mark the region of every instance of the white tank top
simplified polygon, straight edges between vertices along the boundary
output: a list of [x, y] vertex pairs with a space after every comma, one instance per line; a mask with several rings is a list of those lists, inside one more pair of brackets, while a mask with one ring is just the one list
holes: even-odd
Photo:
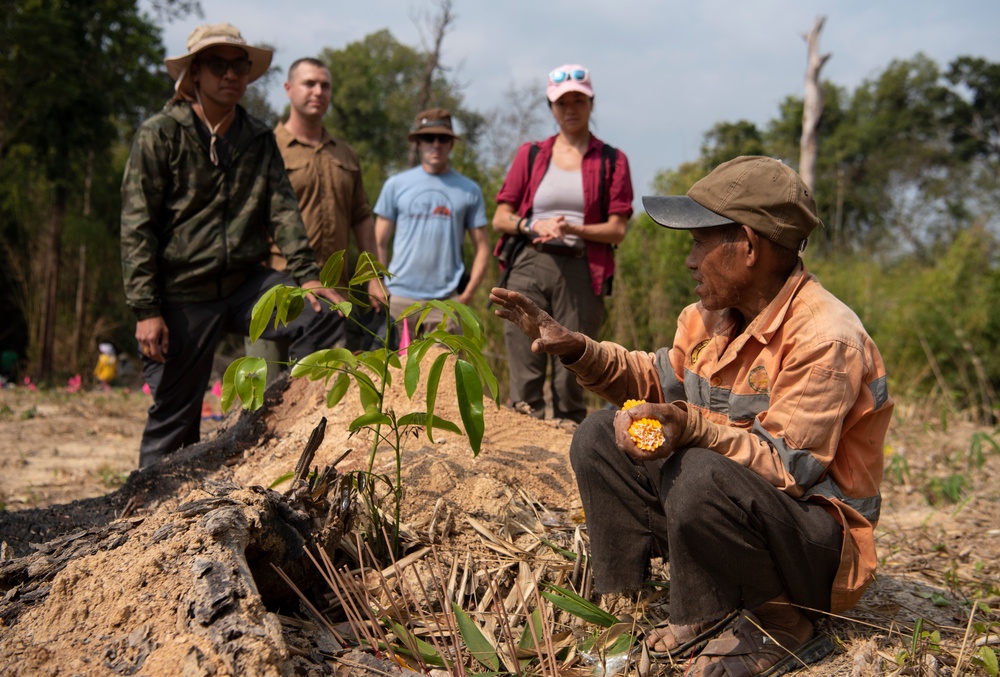
[[[534, 219], [548, 219], [562, 215], [568, 224], [584, 225], [584, 202], [581, 170], [567, 171], [559, 168], [551, 162], [537, 189], [534, 197], [532, 215]], [[563, 244], [567, 246], [579, 246], [580, 238], [575, 235], [568, 235], [561, 239], [553, 240], [552, 244]]]

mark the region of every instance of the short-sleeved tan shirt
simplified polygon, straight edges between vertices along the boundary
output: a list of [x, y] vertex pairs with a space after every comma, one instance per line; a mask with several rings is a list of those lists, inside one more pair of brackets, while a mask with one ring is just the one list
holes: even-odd
[[[348, 249], [350, 228], [373, 214], [363, 184], [361, 167], [357, 154], [345, 141], [331, 137], [325, 129], [321, 143], [317, 146], [302, 143], [279, 122], [275, 129], [276, 140], [292, 186], [298, 199], [300, 211], [307, 230], [309, 242], [321, 268], [334, 252]], [[274, 245], [268, 265], [277, 270], [283, 270], [286, 262]], [[347, 283], [346, 265], [342, 283]]]

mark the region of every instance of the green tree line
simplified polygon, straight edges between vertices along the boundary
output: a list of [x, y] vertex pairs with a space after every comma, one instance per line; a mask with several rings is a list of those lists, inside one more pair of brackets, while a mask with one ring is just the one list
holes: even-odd
[[[1000, 206], [1000, 64], [962, 55], [944, 68], [920, 53], [911, 59], [895, 61], [851, 92], [828, 81], [822, 83], [826, 103], [820, 125], [815, 193], [824, 227], [813, 234], [804, 256], [808, 268], [857, 312], [882, 350], [895, 393], [928, 406], [928, 414], [955, 411], [971, 412], [979, 420], [994, 421], [1000, 378], [1000, 359], [995, 338], [1000, 327], [1000, 272], [997, 259], [998, 217]], [[618, 254], [626, 267], [630, 287], [617, 291], [612, 318], [612, 338], [646, 346], [669, 343], [672, 328], [638, 319], [631, 310], [648, 305], [641, 313], [672, 317], [683, 303], [692, 300], [681, 264], [687, 241], [660, 233], [656, 239], [632, 236], [656, 228], [640, 216]], [[653, 182], [657, 194], [681, 194], [720, 163], [743, 153], [775, 156], [794, 167], [799, 156], [803, 100], [791, 95], [780, 104], [776, 117], [762, 127], [745, 120], [717, 122], [704, 136], [698, 159], [659, 173]], [[654, 270], [647, 265], [650, 260], [664, 262]]]
[[[897, 395], [914, 396], [939, 410], [974, 411], [979, 418], [992, 418], [1000, 372], [993, 336], [1000, 327], [997, 216], [1000, 205], [1000, 65], [967, 55], [943, 66], [920, 54], [891, 64], [852, 91], [825, 80], [815, 191], [825, 227], [815, 234], [805, 254], [807, 266], [855, 309], [883, 349]], [[100, 0], [83, 5], [66, 1], [0, 0], [0, 314], [0, 348], [18, 351], [30, 375], [58, 377], [90, 370], [97, 341], [109, 340], [130, 351], [135, 323], [124, 305], [118, 253], [119, 184], [131, 137], [139, 122], [164, 104], [173, 91], [163, 68], [162, 23], [201, 12], [197, 3], [165, 0], [154, 5], [155, 17], [142, 13], [135, 0]], [[508, 98], [508, 109], [476, 110], [464, 100], [461, 86], [425, 49], [401, 43], [384, 29], [318, 55], [334, 73], [328, 130], [350, 142], [361, 156], [369, 199], [374, 200], [386, 178], [408, 164], [407, 133], [431, 71], [429, 103], [451, 108], [463, 137], [453, 157], [455, 167], [481, 184], [489, 209], [517, 143], [536, 137], [542, 93], [523, 89]], [[695, 299], [684, 263], [690, 238], [658, 227], [640, 212], [617, 253], [618, 268], [604, 336], [635, 348], [649, 349], [670, 344], [678, 311]], [[789, 95], [765, 126], [743, 120], [718, 122], [705, 133], [698, 160], [663, 170], [654, 181], [654, 193], [679, 194], [721, 162], [740, 154], [767, 154], [796, 166], [803, 100]], [[284, 74], [273, 72], [249, 91], [246, 103], [253, 113], [272, 123], [282, 116], [268, 106], [266, 93], [281, 84]], [[503, 382], [504, 352], [499, 323], [486, 320], [491, 352]], [[485, 314], [489, 277], [474, 308]]]

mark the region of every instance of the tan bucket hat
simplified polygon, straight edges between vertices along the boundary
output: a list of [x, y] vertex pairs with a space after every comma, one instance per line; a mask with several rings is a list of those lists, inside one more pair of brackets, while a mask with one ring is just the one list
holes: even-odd
[[175, 90], [193, 96], [194, 92], [192, 83], [188, 77], [189, 67], [197, 54], [211, 47], [219, 45], [236, 46], [245, 51], [252, 64], [247, 82], [252, 82], [262, 76], [269, 68], [274, 53], [270, 50], [248, 45], [237, 28], [228, 23], [198, 25], [190, 34], [187, 41], [187, 53], [181, 56], [166, 58], [164, 62], [169, 75], [175, 82]]

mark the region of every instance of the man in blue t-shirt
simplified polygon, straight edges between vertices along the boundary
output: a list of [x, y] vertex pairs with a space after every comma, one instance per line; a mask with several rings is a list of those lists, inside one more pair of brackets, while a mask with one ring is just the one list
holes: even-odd
[[[394, 277], [387, 280], [390, 313], [396, 317], [415, 302], [450, 299], [469, 304], [486, 271], [490, 256], [484, 198], [478, 185], [449, 167], [449, 157], [458, 135], [453, 132], [450, 113], [441, 107], [420, 112], [408, 139], [417, 144], [421, 164], [391, 177], [385, 183], [374, 208], [377, 251], [380, 260]], [[471, 269], [467, 276], [463, 258], [463, 241], [467, 232], [475, 251]], [[431, 310], [421, 328], [433, 328], [442, 318], [440, 311]], [[415, 324], [420, 314], [416, 312], [407, 319], [411, 337], [415, 335]], [[391, 260], [389, 256], [389, 241], [393, 243]]]

